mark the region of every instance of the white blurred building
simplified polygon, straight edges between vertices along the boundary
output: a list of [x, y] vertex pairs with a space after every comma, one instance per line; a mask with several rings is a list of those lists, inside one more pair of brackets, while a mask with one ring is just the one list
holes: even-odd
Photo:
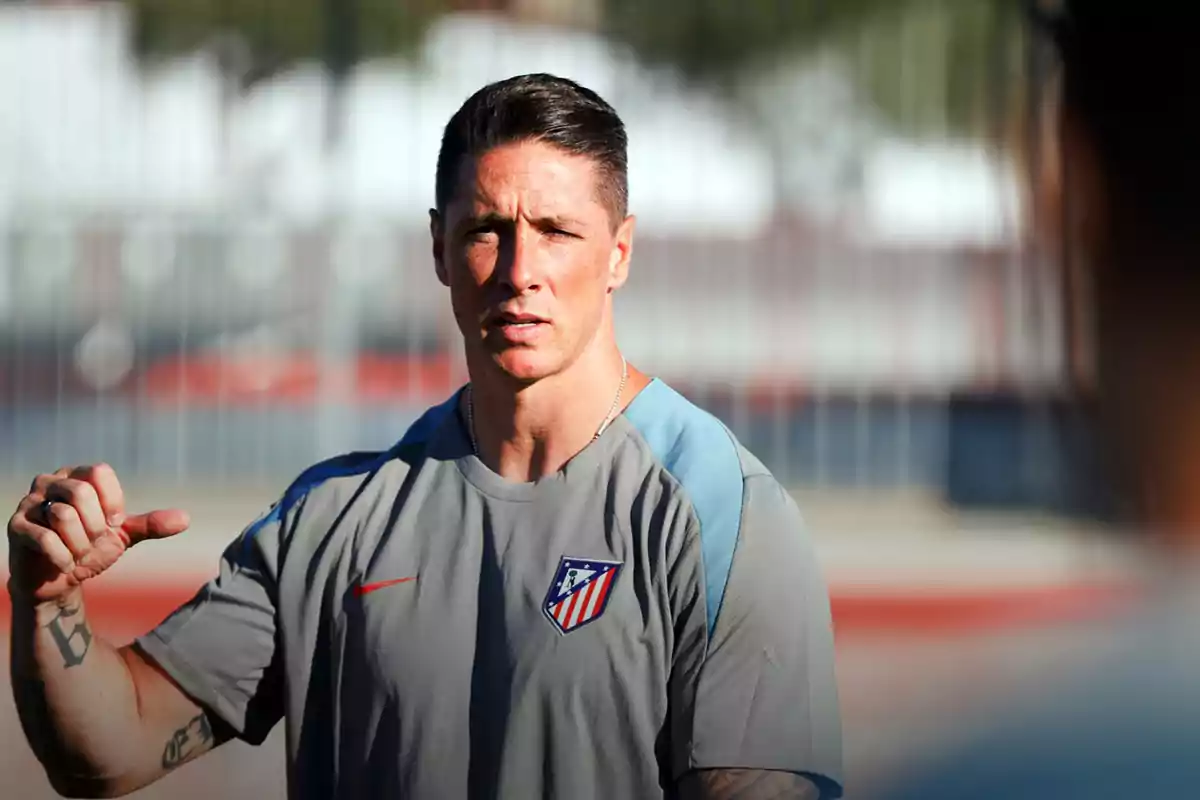
[[361, 214], [411, 221], [420, 226], [432, 198], [433, 176], [442, 126], [458, 105], [483, 83], [520, 72], [549, 71], [577, 79], [609, 97], [622, 112], [630, 130], [634, 201], [647, 231], [683, 235], [699, 230], [729, 235], [755, 233], [773, 213], [767, 159], [712, 99], [674, 87], [633, 65], [625, 54], [594, 36], [518, 25], [483, 16], [449, 17], [433, 29], [415, 66], [378, 61], [360, 68], [347, 90], [345, 136], [337, 152], [324, 151], [322, 126], [326, 84], [320, 67], [304, 66], [257, 86], [222, 117], [221, 78], [212, 60], [202, 53], [148, 73], [140, 70], [126, 51], [127, 14], [120, 4], [0, 7], [0, 201], [0, 208], [31, 213], [79, 209], [266, 214], [303, 222], [334, 214]]
[[[230, 326], [296, 313], [311, 334], [307, 305], [287, 294], [328, 296], [312, 278], [285, 276], [305, 252], [288, 231], [331, 219], [351, 235], [333, 247], [334, 269], [348, 293], [327, 299], [344, 326], [445, 330], [443, 294], [430, 273], [423, 234], [443, 125], [465, 98], [488, 81], [524, 72], [547, 71], [577, 79], [611, 100], [629, 128], [631, 201], [641, 237], [634, 276], [618, 303], [624, 341], [633, 357], [658, 371], [708, 381], [803, 383], [827, 388], [941, 390], [995, 376], [1001, 363], [1038, 378], [1059, 368], [1050, 350], [1057, 322], [1043, 314], [1040, 330], [1026, 323], [1033, 293], [1016, 270], [973, 270], [961, 250], [1011, 253], [1020, 212], [1013, 168], [978, 146], [954, 142], [907, 142], [896, 137], [859, 101], [845, 74], [826, 61], [785, 68], [763, 79], [757, 104], [770, 111], [776, 148], [766, 148], [756, 125], [715, 96], [687, 87], [671, 73], [642, 67], [626, 50], [591, 34], [523, 24], [488, 15], [451, 15], [433, 27], [413, 61], [373, 61], [358, 69], [347, 90], [341, 146], [327, 153], [323, 128], [327, 83], [318, 66], [300, 66], [225, 104], [216, 60], [202, 53], [145, 72], [126, 50], [128, 19], [123, 5], [105, 2], [82, 5], [0, 5], [0, 226], [36, 228], [22, 255], [0, 246], [0, 327], [57, 329], [56, 317], [33, 311], [15, 323], [9, 312], [18, 294], [25, 309], [57, 308], [80, 263], [74, 225], [87, 218], [130, 220], [119, 244], [123, 286], [115, 303], [158, 330], [173, 330], [185, 301], [191, 325]], [[199, 256], [177, 261], [175, 235], [198, 221], [237, 232], [235, 245], [210, 264], [205, 242], [188, 244]], [[110, 313], [105, 301], [80, 291], [78, 317]], [[1001, 307], [1002, 330], [979, 309]]]
[[[780, 123], [795, 131], [793, 152], [767, 154], [750, 122], [708, 94], [685, 88], [670, 74], [640, 67], [625, 49], [587, 33], [519, 24], [487, 15], [452, 15], [434, 27], [413, 64], [379, 61], [362, 66], [348, 88], [343, 142], [334, 154], [323, 150], [324, 76], [317, 66], [301, 67], [258, 86], [226, 110], [221, 101], [221, 78], [212, 59], [201, 53], [151, 71], [141, 71], [126, 50], [127, 14], [120, 4], [0, 6], [0, 213], [58, 213], [67, 209], [275, 216], [283, 221], [308, 221], [334, 215], [369, 215], [421, 226], [430, 201], [441, 126], [464, 98], [486, 82], [521, 72], [548, 71], [572, 77], [596, 89], [620, 110], [631, 133], [631, 196], [645, 234], [753, 238], [775, 217], [780, 200], [819, 218], [822, 210], [850, 220], [864, 241], [924, 245], [993, 244], [1011, 235], [1013, 182], [1005, 167], [977, 148], [953, 144], [912, 145], [890, 139], [826, 68], [763, 83]], [[784, 199], [775, 197], [779, 185], [801, 188]], [[852, 185], [835, 179], [847, 170], [859, 177]]]

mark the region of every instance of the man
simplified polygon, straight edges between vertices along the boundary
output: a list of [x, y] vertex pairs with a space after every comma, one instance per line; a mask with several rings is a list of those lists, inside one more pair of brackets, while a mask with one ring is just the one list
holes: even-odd
[[1062, 58], [1060, 126], [1063, 162], [1063, 225], [1058, 233], [1085, 265], [1094, 305], [1095, 399], [1125, 487], [1144, 529], [1171, 565], [1162, 571], [1147, 604], [1109, 630], [1086, 663], [1067, 677], [1007, 701], [1010, 711], [939, 759], [893, 786], [890, 800], [1036, 800], [1062, 798], [1187, 798], [1200, 793], [1200, 626], [1200, 575], [1194, 559], [1200, 539], [1200, 316], [1200, 238], [1194, 196], [1200, 181], [1200, 117], [1192, 94], [1196, 74], [1191, 26], [1179, 5], [1160, 1], [1070, 0], [1036, 14]]
[[90, 635], [81, 586], [142, 539], [172, 535], [187, 527], [182, 511], [128, 517], [117, 477], [105, 466], [67, 469], [37, 478], [10, 523], [16, 697], [29, 739], [60, 792], [116, 795], [143, 785], [234, 736], [259, 743], [282, 716], [287, 720], [289, 791], [293, 798], [627, 798], [840, 797], [840, 736], [828, 600], [794, 501], [717, 420], [626, 363], [615, 341], [612, 300], [629, 271], [635, 220], [627, 215], [626, 134], [617, 113], [592, 91], [551, 75], [528, 75], [485, 86], [451, 118], [442, 143], [430, 229], [437, 277], [449, 288], [471, 383], [422, 417], [395, 446], [379, 454], [344, 456], [311, 468], [226, 550], [218, 577], [154, 631], [119, 651]]

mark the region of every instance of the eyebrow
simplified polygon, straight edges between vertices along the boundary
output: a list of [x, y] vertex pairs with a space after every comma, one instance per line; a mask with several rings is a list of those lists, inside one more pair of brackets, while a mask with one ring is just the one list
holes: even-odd
[[[469, 230], [480, 225], [489, 224], [512, 225], [513, 219], [495, 212], [487, 212], [485, 213], [468, 215], [462, 219], [458, 227], [459, 230]], [[548, 215], [531, 220], [534, 224], [540, 227], [565, 228], [578, 228], [583, 225], [579, 220], [565, 215]]]
[[535, 223], [555, 228], [578, 228], [583, 226], [583, 223], [575, 218], [563, 215], [551, 215], [534, 220]]
[[458, 229], [469, 229], [484, 224], [510, 223], [511, 220], [505, 218], [499, 214], [494, 212], [489, 212], [481, 214], [466, 214], [459, 222]]

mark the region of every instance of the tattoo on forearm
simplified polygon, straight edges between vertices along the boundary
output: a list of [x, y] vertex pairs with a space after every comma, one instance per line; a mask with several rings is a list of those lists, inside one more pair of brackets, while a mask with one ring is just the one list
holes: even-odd
[[212, 729], [205, 714], [201, 713], [175, 732], [167, 742], [162, 757], [162, 766], [166, 769], [173, 769], [204, 750], [212, 743], [214, 738]]
[[63, 658], [64, 666], [70, 668], [82, 664], [90, 648], [93, 636], [86, 619], [80, 619], [68, 633], [66, 629], [72, 619], [82, 614], [82, 604], [69, 607], [65, 607], [59, 613], [46, 627], [50, 632]]
[[688, 773], [683, 782], [681, 797], [690, 800], [819, 800], [820, 792], [816, 785], [804, 776], [784, 771], [744, 769], [708, 769]]

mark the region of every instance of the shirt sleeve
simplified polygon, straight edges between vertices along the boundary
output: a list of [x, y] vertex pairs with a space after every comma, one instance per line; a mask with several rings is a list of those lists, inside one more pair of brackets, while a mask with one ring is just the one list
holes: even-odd
[[277, 629], [277, 557], [281, 525], [279, 506], [274, 507], [230, 544], [220, 559], [218, 575], [201, 588], [196, 595], [150, 632], [136, 640], [135, 645], [174, 679], [186, 693], [230, 725], [242, 740], [259, 745], [282, 716], [282, 656]]
[[[782, 770], [805, 775], [821, 788], [823, 799], [842, 796], [842, 735], [835, 673], [832, 623], [827, 590], [799, 512], [793, 500], [769, 474], [744, 479], [741, 515], [731, 561], [711, 558], [712, 542], [699, 542], [696, 547], [705, 551], [702, 568], [689, 583], [694, 587], [677, 606], [684, 617], [677, 620], [676, 652], [671, 691], [672, 703], [673, 759], [677, 780], [687, 770], [720, 768]], [[720, 602], [712, 620], [704, 599], [724, 577], [724, 588], [716, 587]], [[726, 576], [713, 564], [729, 563]]]

